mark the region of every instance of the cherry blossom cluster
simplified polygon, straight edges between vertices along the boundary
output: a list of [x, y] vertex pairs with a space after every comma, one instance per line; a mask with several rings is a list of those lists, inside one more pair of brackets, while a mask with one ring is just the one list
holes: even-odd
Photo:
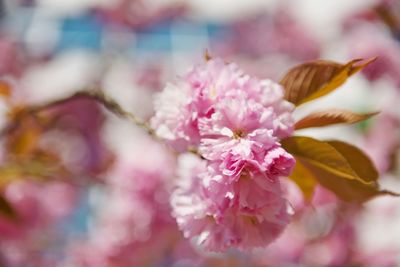
[[260, 80], [245, 74], [234, 64], [228, 64], [219, 59], [211, 59], [204, 64], [193, 67], [189, 72], [174, 83], [168, 85], [156, 98], [155, 104], [156, 112], [151, 125], [156, 128], [156, 134], [167, 141], [173, 147], [179, 151], [196, 151], [200, 157], [184, 155], [180, 160], [180, 178], [171, 199], [174, 215], [180, 228], [187, 238], [194, 238], [198, 244], [211, 251], [224, 251], [230, 248], [237, 248], [243, 250], [265, 246], [278, 237], [290, 220], [290, 209], [280, 181], [280, 177], [289, 175], [295, 163], [295, 159], [281, 147], [279, 141], [293, 133], [292, 104], [284, 100], [282, 87], [269, 80]]

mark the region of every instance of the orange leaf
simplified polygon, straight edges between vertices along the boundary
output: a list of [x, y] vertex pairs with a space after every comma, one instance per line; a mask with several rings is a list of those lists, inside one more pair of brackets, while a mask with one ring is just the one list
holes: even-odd
[[313, 112], [308, 115], [297, 122], [296, 121], [295, 128], [296, 130], [313, 127], [321, 127], [336, 124], [343, 123], [347, 123], [349, 124], [359, 122], [367, 119], [377, 114], [379, 112], [374, 112], [362, 114], [355, 113], [351, 111], [342, 109], [330, 109], [326, 110]]
[[309, 163], [310, 162], [300, 160], [301, 163], [310, 171], [320, 184], [332, 192], [341, 199], [348, 202], [363, 202], [368, 200], [375, 196], [384, 195], [390, 195], [397, 196], [397, 194], [384, 190], [380, 190], [377, 183], [369, 184], [362, 183], [358, 180], [354, 180], [344, 179], [343, 178], [325, 170], [317, 167]]
[[281, 141], [282, 147], [291, 154], [297, 158], [306, 161], [315, 166], [319, 168], [335, 174], [336, 175], [350, 180], [357, 179], [361, 180], [357, 175], [350, 165], [347, 161], [345, 157], [337, 151], [334, 147], [329, 144], [325, 142], [308, 137], [300, 136], [292, 136]]
[[11, 87], [9, 83], [3, 80], [0, 80], [0, 96], [9, 97], [11, 94]]
[[399, 195], [393, 192], [380, 190], [377, 182], [378, 178], [378, 173], [371, 161], [361, 150], [349, 144], [339, 141], [329, 141], [325, 142], [308, 137], [294, 136], [282, 140], [282, 145], [287, 151], [295, 156], [296, 160], [296, 166], [290, 178], [297, 183], [307, 199], [312, 191], [315, 185], [311, 182], [316, 181], [320, 184], [333, 192], [342, 200], [360, 202], [368, 200], [372, 197], [385, 194], [388, 195]]
[[304, 63], [293, 68], [284, 76], [280, 82], [285, 89], [285, 99], [297, 105], [299, 105], [323, 96], [331, 92], [343, 84], [347, 79], [349, 77], [357, 72], [369, 64], [376, 60], [376, 58], [366, 60], [360, 59], [355, 59], [343, 65], [332, 61], [324, 60], [318, 60]]
[[305, 199], [310, 200], [313, 194], [317, 181], [313, 174], [298, 160], [297, 160], [294, 168], [290, 176], [288, 177], [293, 181], [294, 181], [303, 193]]

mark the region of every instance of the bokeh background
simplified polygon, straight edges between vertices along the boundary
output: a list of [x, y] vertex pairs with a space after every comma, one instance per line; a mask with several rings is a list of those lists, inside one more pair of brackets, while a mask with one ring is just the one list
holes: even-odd
[[[322, 58], [344, 63], [352, 59], [378, 57], [376, 61], [331, 95], [299, 108], [295, 115], [299, 118], [311, 110], [326, 107], [348, 108], [358, 112], [381, 111], [375, 118], [353, 126], [334, 126], [323, 129], [302, 130], [302, 134], [324, 138], [341, 139], [360, 146], [371, 156], [381, 175], [383, 186], [400, 192], [398, 155], [400, 141], [400, 2], [395, 0], [251, 0], [241, 1], [217, 0], [4, 0], [0, 2], [0, 137], [0, 187], [3, 197], [0, 203], [5, 211], [0, 216], [0, 266], [8, 267], [65, 266], [121, 267], [130, 266], [378, 266], [400, 266], [400, 200], [392, 197], [381, 197], [370, 201], [363, 207], [344, 207], [326, 192], [317, 197], [313, 207], [304, 209], [294, 225], [272, 246], [253, 255], [232, 251], [225, 255], [207, 253], [193, 246], [183, 238], [170, 214], [168, 200], [176, 172], [176, 161], [169, 151], [146, 135], [142, 129], [108, 111], [90, 99], [76, 97], [54, 105], [56, 100], [68, 98], [76, 92], [90, 88], [100, 88], [115, 99], [125, 109], [148, 121], [153, 114], [153, 96], [192, 65], [203, 62], [205, 53], [237, 64], [249, 74], [278, 81], [291, 66], [307, 61]], [[302, 207], [301, 200], [293, 199], [293, 207]], [[20, 112], [31, 107], [36, 112]]]

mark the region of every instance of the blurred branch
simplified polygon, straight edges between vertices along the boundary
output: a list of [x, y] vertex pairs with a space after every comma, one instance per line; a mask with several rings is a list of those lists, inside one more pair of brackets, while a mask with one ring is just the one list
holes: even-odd
[[149, 134], [155, 137], [155, 131], [148, 125], [149, 124], [132, 113], [122, 108], [120, 104], [114, 99], [100, 90], [89, 90], [85, 91], [80, 91], [65, 99], [57, 100], [53, 102], [44, 105], [34, 106], [29, 109], [35, 113], [43, 109], [46, 109], [60, 104], [75, 98], [87, 98], [92, 99], [99, 103], [105, 108], [116, 115], [122, 118], [127, 119], [136, 125], [142, 128]]
[[17, 115], [16, 122], [9, 125], [1, 131], [0, 136], [2, 136], [8, 133], [13, 129], [19, 125], [18, 121], [23, 117], [27, 115], [35, 116], [39, 112], [53, 108], [58, 106], [69, 101], [76, 99], [87, 98], [95, 101], [100, 104], [105, 108], [116, 115], [122, 118], [127, 119], [136, 125], [142, 128], [150, 135], [158, 139], [156, 135], [154, 130], [148, 125], [149, 124], [132, 113], [127, 111], [121, 107], [116, 100], [111, 97], [107, 95], [102, 91], [97, 89], [95, 90], [85, 90], [77, 92], [70, 96], [65, 98], [45, 103], [44, 104], [32, 105], [25, 108]]

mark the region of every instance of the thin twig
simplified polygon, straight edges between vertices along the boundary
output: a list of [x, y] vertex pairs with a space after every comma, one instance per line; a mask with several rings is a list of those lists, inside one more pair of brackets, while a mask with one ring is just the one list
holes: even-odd
[[[22, 111], [19, 116], [20, 118], [26, 115], [34, 115], [42, 111], [50, 109], [59, 105], [75, 99], [87, 98], [95, 101], [100, 104], [108, 110], [119, 117], [127, 119], [136, 125], [142, 128], [150, 135], [158, 139], [155, 133], [154, 129], [152, 129], [149, 124], [132, 113], [125, 110], [121, 106], [118, 102], [111, 97], [107, 95], [101, 90], [82, 90], [84, 91], [79, 91], [68, 97], [49, 102], [43, 104], [33, 105], [29, 106]], [[15, 125], [9, 125], [0, 133], [5, 134], [14, 128]]]

